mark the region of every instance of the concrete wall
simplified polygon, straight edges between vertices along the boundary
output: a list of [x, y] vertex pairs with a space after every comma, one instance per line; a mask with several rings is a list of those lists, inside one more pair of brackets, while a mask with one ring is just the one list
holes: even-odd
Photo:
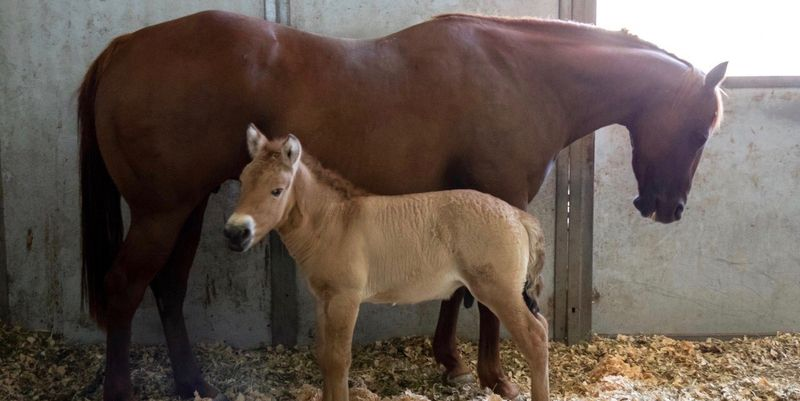
[[800, 252], [797, 247], [800, 236], [800, 158], [800, 89], [734, 89], [727, 92], [725, 120], [719, 133], [710, 140], [696, 175], [683, 220], [669, 225], [661, 225], [639, 217], [631, 202], [636, 193], [636, 185], [630, 165], [630, 146], [625, 129], [620, 127], [602, 130], [596, 138], [596, 161], [594, 241], [594, 285], [599, 295], [593, 310], [594, 330], [600, 333], [669, 333], [687, 335], [769, 333], [800, 330], [800, 309], [796, 306], [800, 295]]
[[[13, 0], [0, 2], [0, 133], [8, 273], [11, 319], [27, 326], [65, 332], [70, 339], [99, 340], [102, 335], [87, 318], [80, 305], [79, 187], [77, 170], [76, 99], [75, 93], [88, 66], [113, 37], [145, 26], [209, 8], [219, 8], [264, 17], [264, 0], [136, 1], [48, 1]], [[232, 192], [228, 189], [213, 197], [206, 216], [206, 228], [191, 280], [186, 312], [190, 332], [199, 340], [225, 339], [238, 344], [249, 345], [268, 339], [269, 286], [262, 252], [233, 257], [223, 246], [219, 234], [227, 210], [231, 208]], [[161, 330], [153, 300], [149, 292], [135, 320], [135, 340], [148, 342], [162, 341]]]
[[[11, 320], [33, 328], [52, 329], [80, 341], [98, 341], [103, 337], [80, 306], [79, 218], [75, 92], [90, 62], [96, 57], [113, 37], [145, 26], [208, 8], [224, 9], [275, 20], [277, 14], [292, 25], [315, 32], [348, 37], [379, 36], [445, 12], [477, 12], [500, 15], [558, 16], [558, 0], [511, 0], [358, 1], [214, 0], [126, 2], [121, 0], [68, 2], [12, 0], [0, 3], [0, 148], [6, 247]], [[231, 182], [212, 198], [206, 214], [205, 229], [191, 277], [186, 306], [187, 325], [194, 340], [223, 340], [242, 347], [270, 341], [270, 276], [263, 249], [243, 255], [229, 253], [221, 242], [220, 229], [235, 200], [237, 185]], [[358, 339], [366, 340], [404, 334], [425, 334], [433, 331], [439, 303], [429, 303], [418, 307], [364, 308], [359, 321]], [[161, 342], [162, 336], [154, 301], [148, 292], [134, 322], [135, 342]], [[531, 208], [543, 221], [547, 233], [553, 233], [554, 181], [551, 176]], [[307, 342], [313, 318], [306, 289], [301, 285], [302, 316], [299, 340]], [[473, 338], [478, 334], [474, 308], [462, 318], [462, 334]], [[548, 236], [547, 282], [552, 283], [552, 235]], [[544, 299], [549, 312], [551, 303], [549, 289]]]

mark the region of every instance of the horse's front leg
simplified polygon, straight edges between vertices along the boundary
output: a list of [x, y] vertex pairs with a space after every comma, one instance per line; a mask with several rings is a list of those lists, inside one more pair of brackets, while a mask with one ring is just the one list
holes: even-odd
[[205, 381], [191, 347], [184, 320], [183, 307], [189, 275], [201, 235], [204, 214], [208, 198], [205, 198], [193, 211], [185, 223], [165, 267], [160, 271], [151, 284], [151, 288], [155, 296], [168, 348], [177, 394], [183, 398], [192, 398], [196, 391], [202, 398], [211, 398], [217, 401], [227, 400], [226, 396]]
[[478, 376], [481, 386], [490, 388], [492, 391], [506, 399], [516, 399], [520, 394], [519, 387], [510, 380], [505, 374], [502, 367], [499, 351], [500, 349], [500, 322], [491, 310], [479, 302], [478, 304], [480, 315], [480, 330], [478, 364]]
[[348, 377], [351, 360], [352, 337], [359, 309], [360, 299], [357, 293], [338, 293], [333, 295], [327, 295], [322, 299], [318, 300], [317, 308], [318, 320], [318, 358], [323, 377], [323, 401], [349, 401]]

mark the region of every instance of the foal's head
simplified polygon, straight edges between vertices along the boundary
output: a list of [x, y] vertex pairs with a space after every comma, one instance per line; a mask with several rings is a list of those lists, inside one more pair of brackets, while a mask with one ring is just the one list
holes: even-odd
[[722, 63], [713, 69], [705, 76], [693, 70], [688, 71], [683, 85], [678, 91], [665, 94], [654, 93], [648, 104], [643, 104], [641, 110], [627, 125], [630, 133], [633, 150], [633, 168], [638, 184], [639, 194], [633, 203], [644, 217], [651, 217], [660, 222], [667, 223], [680, 219], [694, 175], [708, 137], [717, 126], [722, 116], [721, 92], [719, 86], [725, 75], [727, 63]]
[[292, 201], [292, 183], [300, 162], [301, 148], [299, 140], [290, 134], [285, 138], [270, 140], [251, 124], [247, 130], [247, 144], [252, 160], [244, 169], [240, 175], [241, 189], [240, 197], [234, 213], [228, 220], [225, 226], [224, 233], [230, 248], [237, 251], [245, 251], [252, 245], [258, 242], [270, 231], [285, 221]]

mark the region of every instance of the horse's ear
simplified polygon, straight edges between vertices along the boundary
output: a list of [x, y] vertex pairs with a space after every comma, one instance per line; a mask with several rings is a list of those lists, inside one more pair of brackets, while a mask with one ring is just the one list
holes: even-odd
[[247, 129], [247, 145], [250, 156], [253, 158], [257, 155], [259, 150], [267, 143], [267, 139], [255, 125], [251, 123]]
[[289, 134], [282, 148], [282, 154], [284, 158], [284, 162], [290, 167], [294, 168], [299, 160], [302, 152], [302, 148], [300, 142], [296, 136]]
[[705, 86], [708, 88], [714, 88], [718, 86], [722, 81], [725, 77], [728, 61], [721, 63], [715, 67], [706, 75], [705, 80]]

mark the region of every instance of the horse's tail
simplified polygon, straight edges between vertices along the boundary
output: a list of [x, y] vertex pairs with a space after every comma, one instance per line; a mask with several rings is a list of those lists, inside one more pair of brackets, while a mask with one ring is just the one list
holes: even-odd
[[542, 285], [541, 273], [543, 269], [545, 255], [544, 242], [544, 236], [539, 221], [533, 216], [523, 211], [519, 211], [520, 220], [528, 234], [529, 257], [528, 264], [528, 275], [522, 295], [528, 307], [532, 313], [539, 313], [540, 309], [537, 300], [541, 293]]
[[105, 323], [105, 312], [107, 301], [104, 284], [105, 278], [122, 243], [123, 229], [119, 192], [108, 172], [98, 146], [95, 121], [95, 97], [101, 75], [109, 63], [112, 55], [125, 36], [121, 36], [113, 40], [110, 44], [90, 66], [78, 91], [78, 107], [77, 112], [80, 141], [80, 173], [82, 256], [82, 289], [81, 293], [82, 305], [88, 300], [90, 314], [102, 327]]

